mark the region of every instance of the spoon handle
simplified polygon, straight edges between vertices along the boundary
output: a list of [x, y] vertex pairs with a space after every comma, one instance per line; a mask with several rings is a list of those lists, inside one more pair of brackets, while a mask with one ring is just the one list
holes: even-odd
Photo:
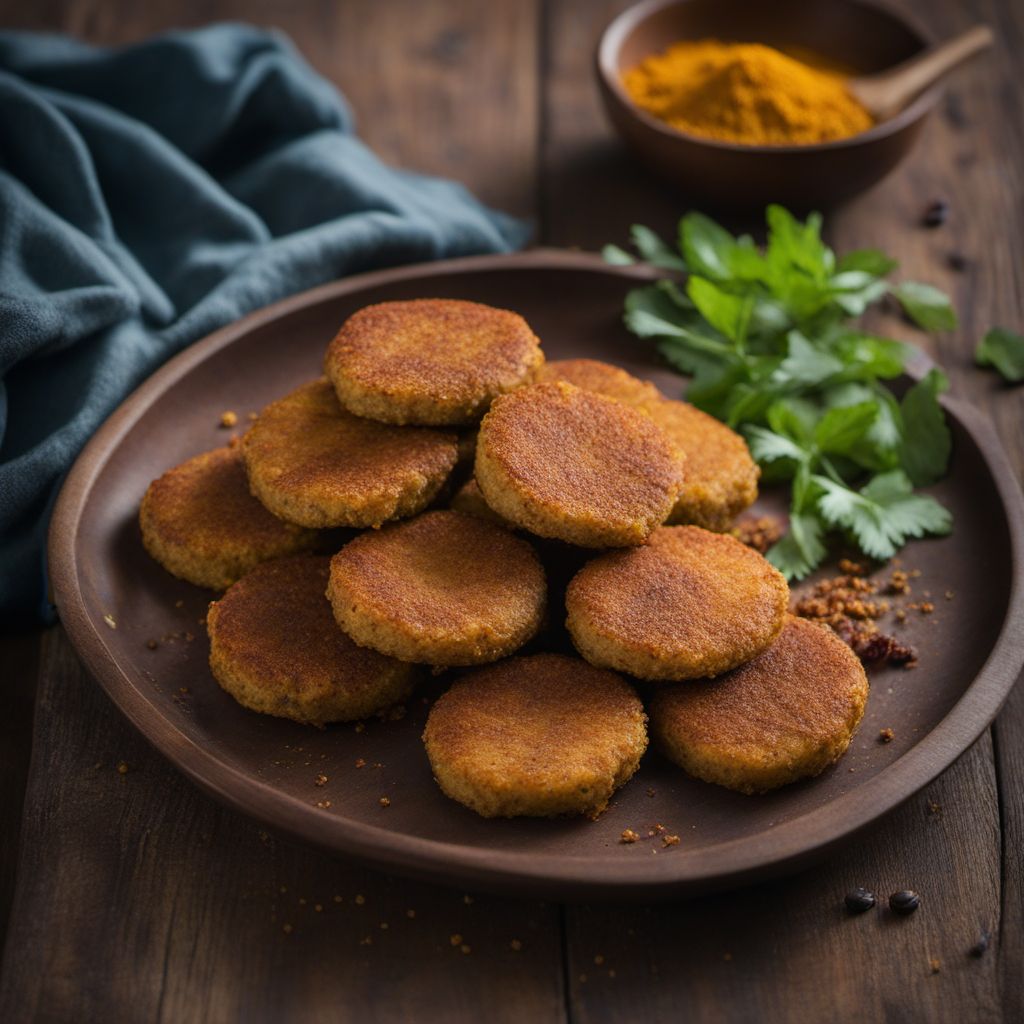
[[901, 109], [913, 98], [933, 84], [953, 68], [993, 43], [993, 32], [987, 25], [977, 25], [920, 56], [911, 59], [886, 72], [857, 80], [852, 85], [854, 94], [878, 118], [889, 116]]

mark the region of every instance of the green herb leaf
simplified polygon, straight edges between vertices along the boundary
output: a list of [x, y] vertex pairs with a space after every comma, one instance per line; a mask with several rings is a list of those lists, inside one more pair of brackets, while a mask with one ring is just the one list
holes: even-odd
[[601, 249], [601, 256], [606, 263], [617, 266], [632, 265], [638, 261], [629, 253], [617, 245], [607, 244]]
[[824, 490], [817, 504], [822, 517], [829, 524], [849, 530], [865, 554], [877, 559], [891, 558], [909, 537], [949, 533], [952, 519], [948, 511], [930, 496], [912, 494], [912, 483], [902, 471], [894, 470], [874, 477], [870, 483], [858, 492], [824, 476], [816, 475], [813, 480]]
[[680, 247], [690, 272], [716, 280], [726, 280], [731, 274], [730, 264], [733, 252], [737, 246], [737, 240], [728, 232], [714, 221], [702, 214], [690, 212], [680, 221]]
[[1024, 336], [1004, 328], [995, 327], [987, 332], [976, 348], [975, 359], [978, 365], [994, 367], [1006, 380], [1015, 383], [1024, 380]]
[[908, 390], [899, 406], [903, 426], [900, 460], [904, 470], [916, 486], [925, 486], [941, 478], [947, 470], [952, 444], [951, 435], [937, 396], [948, 389], [948, 379], [940, 370], [932, 369], [924, 378]]
[[908, 315], [917, 325], [930, 332], [950, 330], [957, 326], [957, 316], [947, 295], [935, 287], [918, 282], [908, 281], [897, 285], [892, 291]]
[[773, 381], [778, 384], [786, 384], [799, 385], [807, 387], [819, 385], [844, 370], [843, 364], [839, 359], [815, 346], [805, 337], [797, 331], [790, 331], [787, 340], [787, 355], [773, 375]]
[[686, 273], [687, 268], [686, 263], [678, 253], [673, 250], [654, 232], [650, 229], [641, 225], [632, 225], [630, 233], [632, 242], [643, 260], [657, 267]]
[[884, 277], [897, 268], [898, 263], [879, 250], [875, 249], [852, 250], [839, 258], [836, 269], [840, 274], [852, 271], [862, 271], [877, 277]]
[[808, 457], [807, 451], [791, 439], [773, 431], [754, 425], [748, 425], [744, 431], [748, 441], [752, 455], [759, 462], [769, 463], [781, 459], [788, 459], [799, 463]]
[[804, 578], [817, 568], [825, 557], [826, 549], [822, 539], [824, 531], [821, 523], [816, 516], [805, 514], [790, 514], [789, 529], [786, 535], [768, 550], [765, 557], [790, 580], [799, 580]]
[[834, 272], [835, 266], [835, 254], [821, 241], [820, 234], [822, 219], [819, 213], [812, 214], [805, 223], [801, 224], [784, 208], [778, 205], [771, 205], [767, 208], [766, 217], [769, 228], [769, 238], [766, 256], [769, 262], [777, 266], [781, 263], [788, 263], [805, 272], [815, 281], [822, 281]]
[[691, 275], [688, 282], [687, 294], [704, 319], [716, 330], [731, 340], [740, 344], [744, 341], [753, 301], [724, 292], [708, 279]]
[[870, 429], [878, 414], [878, 404], [873, 400], [831, 409], [822, 417], [814, 432], [814, 442], [820, 451], [827, 454], [849, 455]]

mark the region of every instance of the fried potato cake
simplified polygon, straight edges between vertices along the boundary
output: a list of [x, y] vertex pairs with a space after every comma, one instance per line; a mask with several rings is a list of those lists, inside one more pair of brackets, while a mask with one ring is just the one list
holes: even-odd
[[684, 484], [684, 458], [649, 417], [620, 402], [562, 381], [530, 385], [498, 399], [481, 423], [474, 474], [488, 505], [509, 521], [536, 534], [585, 547], [618, 547], [642, 544], [653, 529], [667, 518]]
[[263, 410], [241, 442], [251, 490], [269, 510], [281, 518], [308, 527], [369, 527], [417, 513], [431, 502], [454, 468], [459, 453], [456, 434], [423, 428], [402, 428], [358, 417], [340, 407], [331, 384], [323, 378], [300, 387]]
[[630, 685], [615, 673], [593, 667], [578, 658], [553, 653], [512, 658], [464, 676], [432, 706], [422, 738], [436, 779], [445, 794], [485, 817], [546, 816], [583, 813], [595, 816], [605, 810], [612, 793], [632, 777], [647, 746], [644, 708]]
[[579, 652], [594, 665], [617, 669], [647, 680], [681, 680], [718, 675], [755, 657], [773, 642], [784, 626], [790, 593], [784, 577], [761, 556], [732, 537], [690, 526], [661, 528], [653, 533], [647, 546], [609, 553], [591, 560], [572, 580], [566, 593], [567, 627]]
[[727, 529], [735, 517], [756, 500], [759, 471], [743, 438], [724, 424], [688, 403], [665, 398], [652, 383], [642, 381], [615, 366], [588, 358], [547, 362], [539, 374], [538, 380], [562, 380], [618, 400], [646, 412], [686, 457], [685, 483], [667, 522], [671, 524], [692, 524], [718, 531]]
[[425, 299], [379, 303], [359, 310], [344, 323], [328, 348], [324, 366], [342, 404], [355, 414], [390, 423], [436, 425], [470, 424], [479, 420], [495, 397], [526, 383], [544, 360], [539, 341], [520, 314], [474, 302], [446, 299]]
[[828, 627], [790, 616], [779, 638], [755, 659], [716, 679], [663, 688], [654, 697], [650, 706], [652, 735], [667, 755], [693, 776], [747, 794], [761, 793], [806, 777], [816, 776], [845, 753], [862, 717], [870, 685], [858, 657]]
[[173, 575], [199, 586], [222, 591], [261, 562], [311, 549], [317, 543], [317, 532], [284, 522], [273, 515], [251, 494], [240, 452], [236, 447], [224, 447], [196, 456], [152, 481], [141, 502], [139, 518], [144, 546], [151, 556]]
[[495, 524], [459, 511], [430, 511], [408, 521], [359, 536], [345, 546], [332, 560], [328, 594], [338, 623], [357, 643], [403, 660], [438, 666], [472, 665], [493, 661], [515, 651], [538, 631], [546, 608], [546, 585], [544, 569], [530, 544]]
[[416, 679], [416, 667], [358, 646], [338, 628], [325, 593], [329, 572], [329, 557], [301, 556], [264, 563], [235, 583], [219, 600], [211, 604], [207, 616], [211, 669], [220, 686], [241, 704], [254, 711], [315, 725], [365, 718], [406, 698]]

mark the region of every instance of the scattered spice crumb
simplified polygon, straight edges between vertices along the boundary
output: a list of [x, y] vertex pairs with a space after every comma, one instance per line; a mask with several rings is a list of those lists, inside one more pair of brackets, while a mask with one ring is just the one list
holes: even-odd
[[318, 903], [314, 905], [314, 911], [320, 913], [318, 912], [322, 912], [323, 908], [322, 904]]
[[459, 947], [462, 954], [467, 955], [471, 953], [471, 946], [467, 944], [463, 944]]
[[944, 596], [946, 601], [952, 601], [955, 596], [955, 592], [952, 590], [946, 590]]
[[117, 630], [117, 624], [112, 614], [107, 613], [102, 617], [107, 626], [113, 630]]
[[933, 974], [937, 974], [940, 973], [940, 962], [938, 958], [932, 957], [929, 961], [930, 972]]
[[450, 944], [454, 947], [460, 946], [463, 941], [462, 935], [458, 933], [455, 933], [450, 936]]
[[365, 897], [361, 894], [356, 894], [354, 901], [357, 905], [361, 905], [365, 904]]
[[942, 810], [942, 806], [937, 802], [929, 799], [928, 804], [928, 813], [932, 816], [941, 816]]
[[678, 845], [680, 842], [680, 836], [672, 834], [667, 834], [662, 836], [663, 845], [667, 847], [669, 846]]
[[608, 973], [608, 977], [611, 979], [615, 979], [616, 977], [616, 971], [613, 969], [609, 969]]
[[328, 809], [331, 805], [331, 801], [328, 799], [322, 799], [316, 803], [316, 806], [321, 809]]
[[146, 647], [150, 650], [156, 650], [159, 646], [158, 641], [154, 639], [150, 639], [146, 641]]
[[518, 952], [522, 950], [523, 946], [522, 942], [518, 939], [512, 939], [510, 943], [510, 948], [514, 951]]
[[603, 964], [605, 959], [602, 954], [597, 954], [594, 958], [595, 965], [599, 965]]
[[361, 733], [365, 731], [365, 724], [362, 722], [357, 722], [353, 730], [357, 733]]
[[406, 909], [406, 917], [413, 920], [416, 916], [416, 911], [413, 909]]
[[299, 897], [298, 901], [299, 905], [304, 906], [307, 904], [307, 900], [303, 897]]
[[355, 762], [355, 768], [358, 769], [365, 767], [366, 763], [365, 759], [359, 757]]
[[652, 798], [656, 795], [656, 791], [652, 788], [648, 788], [646, 792], [646, 797]]
[[620, 842], [628, 844], [636, 843], [641, 838], [634, 830], [626, 828], [621, 834]]
[[390, 806], [391, 802], [389, 797], [385, 796], [381, 796], [379, 799], [379, 804], [382, 808], [386, 808]]
[[332, 897], [334, 903], [339, 904], [343, 902], [343, 897], [337, 894]]
[[291, 934], [293, 931], [293, 926], [289, 923], [285, 923], [282, 927], [283, 932], [286, 934]]
[[742, 543], [763, 554], [783, 536], [783, 523], [779, 518], [772, 516], [751, 516], [740, 519], [731, 531], [732, 535]]
[[360, 945], [364, 946], [368, 946], [373, 945], [373, 941], [372, 936], [369, 935], [360, 940]]
[[383, 930], [388, 930], [389, 926], [388, 922], [382, 922], [384, 921], [380, 922], [380, 929]]
[[887, 744], [893, 741], [895, 734], [893, 729], [888, 727], [880, 730], [879, 737], [879, 741], [884, 744]]
[[327, 784], [328, 778], [326, 775], [321, 773], [316, 776], [314, 780], [314, 786], [321, 787]]
[[237, 414], [234, 411], [229, 410], [222, 412], [220, 419], [220, 427], [225, 428], [229, 428], [233, 427], [237, 424], [238, 420]]
[[184, 599], [179, 599], [175, 601], [174, 606], [176, 608], [182, 608], [184, 604]]
[[129, 772], [129, 765], [124, 761], [118, 762], [117, 769], [118, 773], [123, 776]]

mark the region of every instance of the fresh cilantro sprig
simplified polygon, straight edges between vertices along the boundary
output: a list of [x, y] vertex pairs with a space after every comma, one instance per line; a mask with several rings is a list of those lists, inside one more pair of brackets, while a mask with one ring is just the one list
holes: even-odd
[[[749, 236], [735, 237], [704, 214], [683, 216], [675, 249], [646, 227], [634, 226], [630, 239], [641, 260], [672, 274], [628, 293], [624, 321], [633, 334], [654, 340], [669, 364], [692, 377], [687, 399], [745, 434], [767, 480], [791, 480], [790, 530], [767, 554], [789, 578], [803, 578], [823, 562], [829, 531], [844, 532], [866, 554], [879, 560], [893, 556], [908, 538], [950, 532], [952, 516], [933, 498], [913, 491], [944, 476], [950, 456], [950, 434], [938, 397], [949, 383], [936, 369], [898, 398], [886, 383], [902, 375], [911, 346], [862, 330], [854, 319], [890, 294], [914, 323], [928, 331], [952, 329], [958, 320], [947, 296], [930, 285], [908, 281], [893, 285], [886, 278], [898, 265], [878, 249], [861, 249], [839, 257], [822, 241], [819, 214], [801, 223], [779, 205], [767, 208], [768, 244], [760, 249]], [[603, 257], [612, 264], [635, 263], [638, 259], [618, 246], [607, 246]]]
[[988, 331], [976, 347], [975, 360], [978, 365], [996, 369], [1004, 379], [1012, 383], [1024, 382], [1024, 336], [1004, 328], [995, 327]]

